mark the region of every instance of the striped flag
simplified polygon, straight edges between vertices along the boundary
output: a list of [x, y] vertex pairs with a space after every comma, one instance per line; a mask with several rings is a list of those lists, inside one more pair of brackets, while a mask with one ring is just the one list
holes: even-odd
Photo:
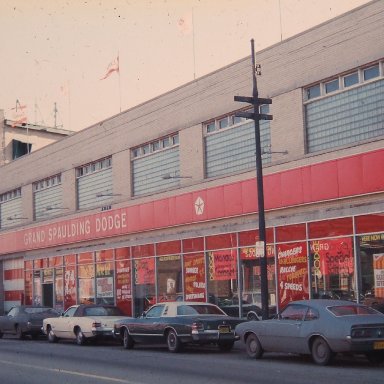
[[15, 108], [10, 109], [13, 111], [14, 111], [13, 118], [13, 122], [11, 126], [14, 127], [17, 125], [24, 124], [28, 123], [27, 122], [27, 117], [26, 110], [27, 106], [25, 105], [21, 105], [21, 104], [17, 98]]

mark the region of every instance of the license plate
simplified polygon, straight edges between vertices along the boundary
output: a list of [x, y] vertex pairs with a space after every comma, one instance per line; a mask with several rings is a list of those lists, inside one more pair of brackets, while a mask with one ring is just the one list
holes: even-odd
[[380, 349], [384, 349], [384, 341], [376, 341], [375, 343], [374, 341], [373, 349], [377, 350]]
[[219, 326], [219, 333], [230, 333], [230, 327], [228, 326]]

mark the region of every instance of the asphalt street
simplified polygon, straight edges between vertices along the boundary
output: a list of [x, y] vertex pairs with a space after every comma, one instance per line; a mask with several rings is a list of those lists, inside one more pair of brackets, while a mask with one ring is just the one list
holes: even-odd
[[121, 346], [114, 343], [104, 343], [93, 345], [78, 346], [71, 342], [61, 341], [57, 344], [51, 344], [43, 339], [33, 341], [28, 339], [20, 341], [12, 337], [5, 337], [0, 342], [0, 384], [65, 384], [99, 383], [152, 384], [190, 384], [205, 383], [210, 384], [257, 383], [270, 384], [274, 383], [295, 384], [321, 383], [330, 384], [379, 384], [383, 383], [384, 366], [372, 366], [362, 357], [355, 358], [345, 357], [337, 358], [333, 365], [324, 367], [314, 365], [309, 357], [279, 354], [267, 354], [260, 360], [248, 359], [241, 344], [237, 344], [232, 352], [224, 353], [212, 346], [187, 348], [184, 352], [177, 354], [170, 353], [163, 346], [137, 346], [132, 350], [124, 350]]

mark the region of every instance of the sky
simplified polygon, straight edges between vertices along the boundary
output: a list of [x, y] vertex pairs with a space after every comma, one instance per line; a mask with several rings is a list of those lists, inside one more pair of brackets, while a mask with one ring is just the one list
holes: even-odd
[[[4, 110], [6, 119], [14, 119], [17, 99], [30, 123], [78, 131], [160, 95], [252, 54], [250, 40], [254, 38], [256, 52], [279, 42], [370, 1], [368, 0], [86, 0], [0, 0], [0, 109]], [[113, 71], [103, 80], [109, 69], [117, 69], [112, 65], [119, 58], [119, 71]]]

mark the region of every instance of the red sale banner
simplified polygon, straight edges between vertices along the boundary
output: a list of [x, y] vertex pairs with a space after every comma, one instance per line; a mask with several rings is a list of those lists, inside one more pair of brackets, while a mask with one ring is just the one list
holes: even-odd
[[[256, 248], [254, 247], [246, 247], [240, 249], [240, 259], [243, 260], [254, 260], [259, 259], [261, 258], [256, 256]], [[270, 258], [274, 258], [274, 249], [272, 245], [266, 245], [266, 249], [267, 257]]]
[[237, 262], [236, 251], [231, 249], [232, 250], [216, 251], [209, 252], [209, 276], [210, 280], [228, 280], [237, 278]]
[[311, 251], [313, 255], [313, 266], [315, 275], [319, 277], [324, 275], [335, 274], [335, 275], [342, 274], [350, 274], [354, 272], [354, 264], [353, 253], [352, 238], [348, 237], [344, 238], [323, 240], [316, 240], [311, 242]]
[[305, 299], [309, 299], [308, 274], [308, 260], [305, 242], [297, 242], [299, 243], [282, 244], [278, 245], [277, 254], [278, 258], [277, 261], [279, 296], [279, 305], [281, 309], [291, 301]]
[[145, 259], [137, 259], [134, 261], [135, 265], [135, 283], [136, 285], [145, 284], [154, 284], [155, 282], [155, 259], [153, 258], [147, 258]]
[[206, 290], [205, 277], [205, 267], [204, 254], [197, 255], [184, 255], [184, 275], [185, 297], [185, 301], [200, 301], [205, 302], [205, 294]]
[[131, 286], [131, 273], [130, 260], [116, 260], [116, 302], [118, 307], [121, 308], [126, 315], [132, 315], [131, 304], [132, 297]]
[[64, 309], [66, 309], [71, 306], [76, 304], [76, 266], [74, 265], [70, 265], [65, 268], [64, 281]]

